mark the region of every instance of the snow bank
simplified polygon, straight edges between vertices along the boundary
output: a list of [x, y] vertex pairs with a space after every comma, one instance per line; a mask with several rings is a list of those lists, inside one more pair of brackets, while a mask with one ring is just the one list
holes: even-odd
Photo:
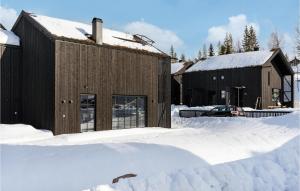
[[300, 136], [298, 136], [279, 148], [269, 153], [257, 157], [211, 166], [207, 166], [200, 168], [178, 170], [170, 173], [161, 172], [159, 175], [143, 178], [138, 177], [121, 181], [117, 184], [103, 185], [98, 186], [90, 191], [131, 191], [140, 190], [155, 191], [159, 190], [168, 191], [181, 191], [208, 190], [221, 191], [225, 190], [232, 191], [236, 190], [245, 191], [261, 190], [270, 191], [283, 191], [281, 190], [298, 191], [300, 188], [300, 174], [299, 176], [300, 162], [299, 160], [300, 156], [299, 148], [300, 140]]
[[222, 69], [237, 68], [248, 67], [262, 65], [272, 56], [274, 52], [270, 51], [253, 51], [251, 52], [239, 53], [224, 55], [210, 57], [203, 61], [200, 61], [195, 64], [187, 70], [185, 71], [187, 72], [202, 71], [215, 70]]
[[[85, 40], [89, 40], [88, 35], [92, 35], [92, 25], [83, 23], [77, 22], [61, 19], [40, 15], [34, 14], [30, 14], [31, 17], [50, 32], [50, 33], [59, 37], [64, 37], [72, 39]], [[121, 46], [130, 48], [143, 50], [156, 53], [162, 53], [154, 47], [148, 45], [144, 45], [138, 42], [133, 42], [135, 41], [133, 35], [117, 31], [111, 30], [103, 27], [103, 43], [115, 46]], [[121, 40], [126, 39], [128, 40]]]
[[4, 30], [0, 28], [0, 44], [4, 44], [13, 45], [19, 46], [20, 45], [20, 41], [19, 37], [14, 34], [13, 32], [6, 30]]
[[[35, 191], [48, 191], [83, 190], [96, 187], [100, 185], [99, 189], [127, 191], [133, 189], [138, 191], [149, 190], [242, 190], [285, 190], [294, 191], [299, 185], [299, 148], [296, 143], [299, 139], [300, 132], [299, 117], [300, 112], [296, 111], [286, 116], [254, 119], [244, 118], [192, 118], [186, 119], [172, 116], [172, 125], [175, 129], [151, 128], [129, 129], [56, 136], [27, 142], [19, 145], [12, 144], [1, 144], [1, 184], [3, 191], [28, 190]], [[112, 179], [128, 173], [135, 173], [138, 177], [120, 181], [117, 185], [111, 185]]]
[[7, 143], [22, 143], [26, 142], [39, 140], [48, 138], [53, 137], [53, 135], [51, 131], [43, 130], [38, 130], [32, 127], [33, 126], [17, 124], [18, 125], [8, 125], [0, 124], [0, 144]]

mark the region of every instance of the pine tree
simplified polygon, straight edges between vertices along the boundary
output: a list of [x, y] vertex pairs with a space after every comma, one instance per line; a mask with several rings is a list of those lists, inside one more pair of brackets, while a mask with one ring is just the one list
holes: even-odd
[[207, 45], [203, 44], [203, 52], [202, 50], [203, 55], [202, 58], [206, 59], [207, 57], [207, 51], [206, 46]]
[[210, 57], [215, 55], [214, 50], [212, 43], [210, 43], [209, 48], [209, 55]]
[[233, 42], [232, 35], [230, 33], [226, 33], [225, 39], [224, 40], [224, 44], [223, 44], [225, 48], [225, 54], [230, 54], [234, 52], [233, 46]]
[[174, 57], [174, 53], [175, 53], [173, 45], [171, 45], [170, 51], [170, 55], [173, 59]]
[[222, 54], [221, 47], [222, 46], [220, 41], [218, 41], [218, 46], [217, 44], [218, 50], [218, 55], [222, 55], [221, 52]]
[[296, 48], [298, 57], [300, 58], [300, 27], [299, 24], [296, 30]]
[[278, 34], [277, 31], [275, 31], [271, 33], [268, 44], [270, 50], [280, 48], [281, 46], [281, 39], [280, 39]]
[[288, 62], [290, 61], [287, 53], [286, 52], [285, 56]]
[[186, 61], [185, 55], [182, 53], [180, 57], [180, 60], [184, 62]]
[[222, 46], [221, 44], [220, 49], [219, 55], [224, 55], [226, 52], [226, 48], [223, 44]]
[[250, 39], [250, 36], [248, 28], [248, 27], [246, 24], [243, 36], [243, 43], [242, 41], [243, 50], [246, 52], [251, 51], [250, 46], [250, 41], [249, 43]]
[[197, 58], [197, 60], [201, 60], [202, 56], [202, 54], [201, 50], [199, 50]]
[[258, 40], [257, 39], [256, 32], [253, 27], [251, 24], [249, 32], [249, 38], [250, 36], [249, 41], [249, 45], [250, 51], [258, 50], [259, 48]]
[[237, 53], [241, 53], [242, 51], [242, 49], [241, 44], [239, 39], [236, 43], [236, 51]]

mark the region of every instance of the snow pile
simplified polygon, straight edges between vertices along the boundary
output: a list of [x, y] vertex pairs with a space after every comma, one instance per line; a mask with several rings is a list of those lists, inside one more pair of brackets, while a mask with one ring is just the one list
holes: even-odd
[[[64, 37], [72, 39], [83, 40], [89, 40], [88, 36], [92, 34], [92, 25], [88, 24], [61, 19], [40, 15], [34, 14], [30, 14], [31, 17], [46, 29], [52, 34], [60, 37]], [[121, 46], [130, 48], [143, 50], [156, 53], [161, 53], [160, 51], [153, 47], [149, 45], [144, 45], [138, 42], [133, 42], [135, 41], [133, 35], [117, 31], [111, 30], [103, 27], [103, 43], [115, 46]], [[128, 40], [122, 40], [126, 38]]]
[[[254, 119], [246, 118], [191, 118], [187, 119], [176, 117], [174, 110], [178, 107], [172, 106], [173, 111], [172, 122], [174, 129], [152, 128], [129, 129], [56, 136], [26, 142], [21, 145], [9, 144], [1, 144], [1, 184], [3, 191], [28, 190], [34, 191], [38, 190], [48, 191], [83, 190], [97, 187], [102, 190], [117, 190], [121, 191], [132, 190], [164, 190], [285, 190], [294, 191], [299, 185], [299, 153], [297, 142], [300, 134], [299, 116], [300, 112], [296, 111], [286, 116]], [[116, 184], [111, 185], [112, 179], [132, 172], [138, 177], [122, 180]]]
[[300, 174], [299, 176], [300, 162], [299, 160], [300, 156], [299, 148], [300, 140], [300, 136], [298, 136], [272, 152], [257, 157], [226, 163], [198, 168], [178, 170], [168, 173], [163, 172], [157, 175], [144, 178], [138, 177], [126, 180], [121, 180], [118, 184], [108, 185], [101, 185], [89, 191], [132, 191], [139, 190], [156, 191], [160, 190], [167, 191], [179, 191], [212, 190], [216, 191], [227, 190], [238, 190], [243, 191], [262, 190], [271, 191], [275, 190], [282, 191], [280, 190], [298, 191], [300, 188]]
[[214, 70], [223, 69], [236, 68], [249, 67], [262, 65], [275, 53], [271, 51], [253, 51], [251, 52], [239, 53], [224, 55], [210, 57], [203, 61], [200, 61], [195, 64], [187, 70], [185, 71], [187, 72], [202, 71]]
[[172, 63], [171, 66], [171, 74], [174, 74], [181, 70], [184, 66], [185, 62], [179, 62], [175, 63]]
[[17, 124], [18, 125], [8, 125], [0, 124], [0, 144], [9, 143], [22, 143], [30, 141], [40, 140], [42, 139], [54, 137], [51, 131], [42, 130], [38, 130], [32, 127], [33, 126]]
[[0, 28], [0, 44], [4, 44], [13, 45], [19, 46], [20, 45], [20, 41], [19, 37], [14, 34], [13, 32], [6, 30]]

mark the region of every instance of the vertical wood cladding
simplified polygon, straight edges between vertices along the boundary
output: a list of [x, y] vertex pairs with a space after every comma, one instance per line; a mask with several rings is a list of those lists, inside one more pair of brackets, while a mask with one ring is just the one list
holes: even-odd
[[[147, 115], [148, 122], [147, 126], [159, 126], [170, 127], [170, 78], [170, 63], [168, 59], [160, 58], [156, 56], [138, 53], [133, 51], [108, 47], [89, 45], [64, 41], [57, 40], [55, 47], [56, 53], [55, 74], [55, 134], [70, 133], [76, 133], [80, 131], [80, 115], [79, 111], [80, 103], [80, 94], [96, 94], [96, 130], [110, 130], [112, 127], [112, 95], [126, 95], [147, 96]], [[163, 103], [159, 103], [158, 87], [160, 83], [164, 83], [165, 92], [161, 95], [165, 98]], [[159, 81], [159, 75], [165, 75], [165, 80]], [[70, 99], [75, 101], [69, 104]], [[66, 103], [63, 103], [65, 99]]]
[[[82, 42], [70, 39], [59, 38], [52, 35], [25, 13], [22, 13], [12, 30], [20, 37], [21, 41], [22, 54], [21, 56], [22, 64], [20, 70], [20, 91], [22, 107], [21, 111], [22, 115], [21, 122], [32, 125], [36, 128], [52, 130], [54, 134], [75, 133], [80, 132], [80, 94], [94, 94], [96, 97], [96, 130], [108, 130], [112, 129], [112, 95], [124, 95], [147, 96], [147, 127], [155, 126], [170, 127], [170, 61], [168, 57], [143, 51], [139, 51], [126, 48], [116, 47], [105, 45], [101, 46], [93, 44], [90, 42]], [[157, 92], [159, 86], [165, 89], [162, 93]], [[5, 69], [6, 64], [2, 65]]]
[[13, 29], [13, 32], [20, 37], [22, 50], [21, 84], [22, 110], [22, 123], [33, 125], [35, 127], [44, 129], [53, 130], [54, 124], [54, 50], [53, 43], [49, 37], [42, 33], [38, 27], [31, 21], [22, 17]]
[[[230, 100], [231, 98], [231, 104], [235, 104], [235, 99], [234, 87], [240, 86], [244, 86], [247, 88], [243, 90], [243, 106], [253, 107], [255, 106], [256, 98], [261, 95], [261, 67], [249, 67], [243, 68], [228, 69], [209, 71], [204, 71], [185, 73], [183, 75], [183, 80], [184, 104], [195, 106], [200, 105], [206, 105], [225, 104], [225, 99], [221, 99], [221, 90], [231, 91]], [[223, 75], [224, 79], [220, 79]]]
[[0, 123], [19, 123], [21, 119], [21, 111], [20, 90], [20, 66], [21, 62], [20, 61], [21, 51], [20, 47], [16, 46], [6, 45], [0, 45], [0, 85], [1, 89], [0, 96]]
[[263, 108], [267, 108], [269, 106], [275, 106], [277, 102], [273, 102], [272, 99], [272, 89], [274, 88], [278, 89], [282, 89], [281, 78], [280, 74], [277, 72], [273, 64], [272, 63], [268, 63], [264, 65], [262, 69], [262, 106]]

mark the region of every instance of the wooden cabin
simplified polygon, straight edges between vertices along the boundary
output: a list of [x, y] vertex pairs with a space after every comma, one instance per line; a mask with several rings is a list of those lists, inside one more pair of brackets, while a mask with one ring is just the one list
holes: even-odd
[[187, 70], [183, 75], [183, 84], [184, 104], [191, 106], [212, 105], [221, 105], [228, 104], [246, 107], [257, 108], [270, 108], [286, 106], [287, 107], [293, 107], [293, 72], [289, 64], [281, 50], [278, 49], [274, 51], [257, 51], [224, 55], [211, 57], [203, 61], [200, 61]]
[[0, 24], [0, 90], [1, 88], [0, 95], [0, 123], [16, 123], [20, 122], [21, 113], [20, 94], [20, 77], [21, 51], [19, 42], [19, 38], [12, 32], [7, 30]]
[[186, 62], [182, 61], [180, 62], [176, 62], [171, 64], [171, 104], [178, 105], [182, 104], [183, 102], [182, 76], [183, 73], [195, 63], [191, 62]]
[[170, 128], [170, 57], [154, 47], [153, 41], [142, 35], [132, 35], [104, 28], [101, 19], [94, 18], [91, 25], [29, 13], [22, 11], [22, 12], [11, 30], [21, 38], [22, 57], [21, 78], [21, 105], [22, 111], [21, 122], [32, 125], [37, 128], [52, 130], [54, 134], [77, 133], [81, 132], [139, 127], [163, 127]]

